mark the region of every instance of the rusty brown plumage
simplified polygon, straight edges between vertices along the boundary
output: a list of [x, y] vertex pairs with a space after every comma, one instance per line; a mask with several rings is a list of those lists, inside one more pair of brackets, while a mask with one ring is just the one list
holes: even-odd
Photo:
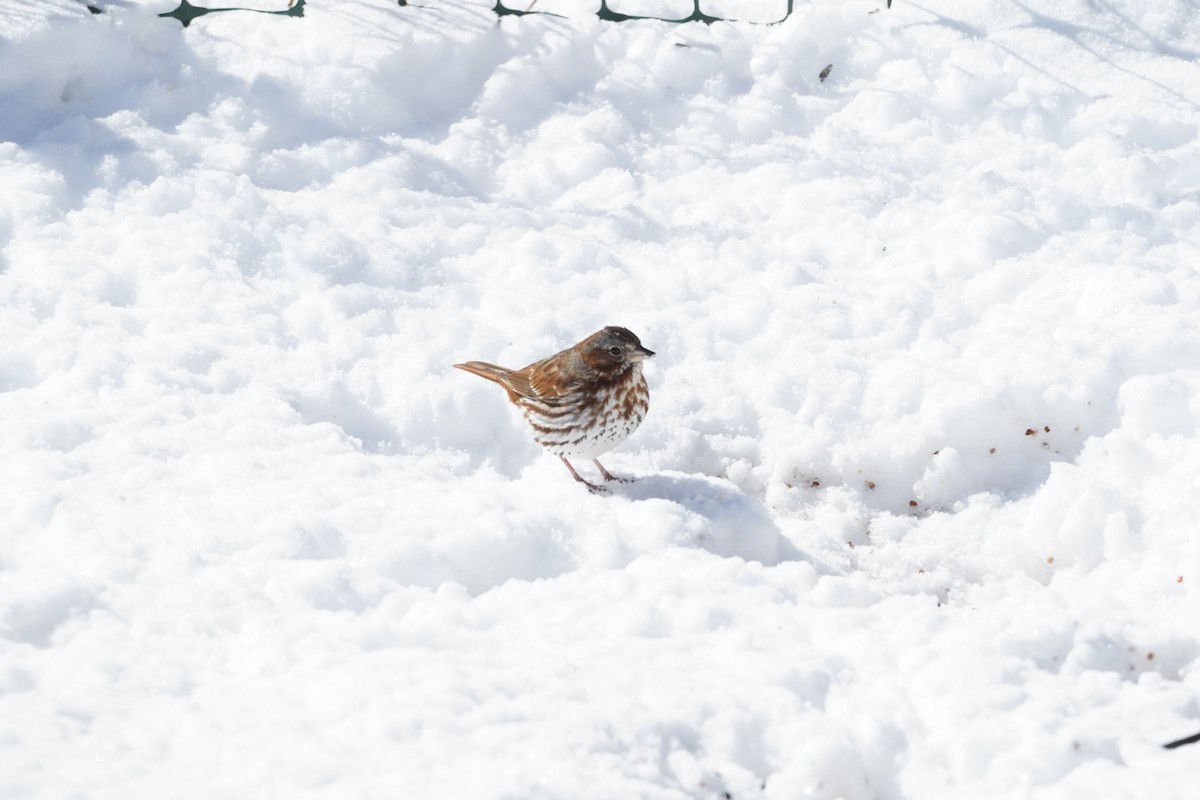
[[604, 487], [583, 480], [567, 457], [590, 457], [606, 481], [616, 479], [598, 462], [598, 457], [626, 439], [640, 424], [648, 409], [648, 388], [642, 372], [642, 361], [655, 353], [642, 346], [638, 338], [625, 328], [610, 325], [571, 347], [517, 370], [511, 370], [488, 362], [472, 361], [453, 366], [499, 384], [505, 389], [511, 402], [520, 408], [538, 443], [561, 458], [576, 480], [586, 484], [591, 491], [600, 491]]

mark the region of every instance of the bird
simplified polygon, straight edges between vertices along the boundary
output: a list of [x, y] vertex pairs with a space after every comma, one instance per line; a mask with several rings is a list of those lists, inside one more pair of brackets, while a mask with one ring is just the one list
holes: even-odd
[[656, 353], [644, 347], [637, 336], [624, 327], [607, 326], [564, 350], [515, 371], [483, 361], [470, 361], [452, 366], [499, 384], [506, 390], [509, 400], [519, 408], [532, 430], [534, 439], [544, 448], [561, 459], [574, 478], [594, 493], [607, 491], [606, 487], [584, 480], [568, 458], [591, 458], [605, 481], [626, 481], [614, 477], [597, 458], [621, 443], [639, 427], [648, 410], [649, 391], [642, 369], [642, 361]]

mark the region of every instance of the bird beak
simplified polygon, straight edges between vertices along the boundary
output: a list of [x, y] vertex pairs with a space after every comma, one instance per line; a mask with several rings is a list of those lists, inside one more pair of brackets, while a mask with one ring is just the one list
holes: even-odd
[[639, 345], [634, 351], [634, 355], [639, 361], [649, 357], [653, 357], [657, 353]]

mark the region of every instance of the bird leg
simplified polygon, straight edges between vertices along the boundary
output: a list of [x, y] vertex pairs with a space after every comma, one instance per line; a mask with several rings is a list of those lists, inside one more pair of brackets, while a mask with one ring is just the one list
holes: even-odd
[[616, 481], [620, 483], [629, 483], [633, 480], [629, 478], [619, 478], [610, 474], [607, 470], [596, 458], [592, 460], [600, 472], [605, 481]]
[[591, 493], [608, 492], [607, 488], [601, 485], [591, 483], [580, 476], [575, 469], [565, 457], [560, 456], [560, 458], [566, 466], [576, 481], [583, 483]]

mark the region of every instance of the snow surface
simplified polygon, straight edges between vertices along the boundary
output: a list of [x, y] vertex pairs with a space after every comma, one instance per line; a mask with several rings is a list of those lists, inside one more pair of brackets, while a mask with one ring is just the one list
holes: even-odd
[[[1200, 15], [1195, 0], [946, 0], [803, 3], [778, 27], [786, 3], [705, 0], [703, 11], [750, 21], [707, 26], [601, 22], [585, 0], [541, 0], [537, 8], [563, 15], [497, 19], [488, 0], [311, 0], [302, 19], [241, 12], [208, 15], [187, 27], [159, 17], [174, 1], [104, 3], [99, 17], [68, 0], [7, 0], [0, 27], [0, 798], [1185, 798], [1200, 784], [1200, 745], [1164, 751], [1162, 743], [1200, 731]], [[469, 358], [521, 367], [610, 323], [631, 327], [652, 350], [650, 416], [605, 465], [638, 481], [592, 497], [535, 444], [499, 389], [449, 366]], [[687, 16], [691, 0], [612, 0], [619, 12]]]

